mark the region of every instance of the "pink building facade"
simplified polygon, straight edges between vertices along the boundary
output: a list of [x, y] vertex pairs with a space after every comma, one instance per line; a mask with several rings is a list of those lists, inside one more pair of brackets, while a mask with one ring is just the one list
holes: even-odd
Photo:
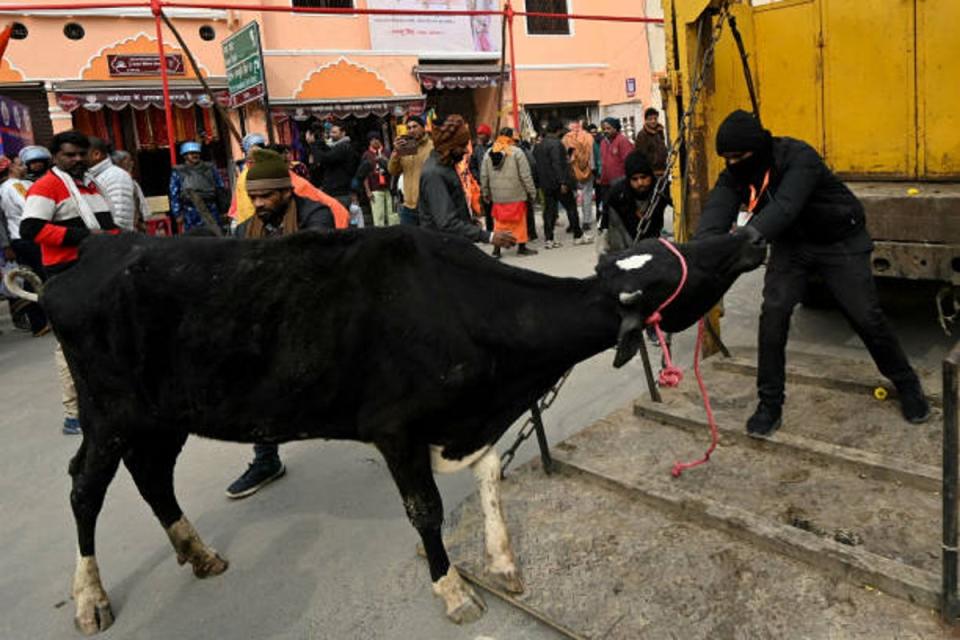
[[[253, 20], [259, 23], [271, 114], [280, 140], [295, 142], [307, 123], [334, 117], [354, 124], [356, 136], [376, 128], [388, 135], [395, 119], [409, 112], [463, 113], [470, 122], [496, 124], [500, 97], [501, 27], [498, 17], [311, 15], [276, 12], [171, 8], [166, 10], [199, 63], [201, 73], [223, 101], [227, 85], [221, 41]], [[39, 142], [55, 131], [75, 127], [111, 140], [118, 147], [134, 152], [148, 191], [158, 192], [169, 169], [166, 128], [157, 97], [160, 89], [155, 27], [148, 8], [59, 10], [51, 12], [3, 12], [3, 20], [15, 23], [14, 36], [0, 65], [0, 94], [28, 105]], [[655, 72], [651, 70], [647, 25], [620, 21], [602, 22], [516, 17], [514, 30], [516, 69], [519, 107], [526, 133], [549, 116], [600, 118], [610, 114], [622, 118], [628, 132], [638, 125], [655, 89]], [[164, 27], [165, 51], [177, 107], [174, 125], [176, 140], [195, 139], [206, 144], [211, 157], [224, 166], [240, 152], [231, 144], [226, 125], [213, 109], [172, 34]], [[256, 4], [242, 0], [236, 4], [428, 9], [439, 12], [449, 9], [498, 9], [503, 0], [260, 0]], [[619, 0], [514, 0], [514, 9], [644, 17], [644, 3]], [[258, 101], [230, 111], [230, 119], [244, 131], [267, 132], [265, 104]], [[512, 122], [510, 85], [503, 87], [504, 110], [499, 112], [502, 125]], [[37, 0], [38, 9], [51, 0]]]

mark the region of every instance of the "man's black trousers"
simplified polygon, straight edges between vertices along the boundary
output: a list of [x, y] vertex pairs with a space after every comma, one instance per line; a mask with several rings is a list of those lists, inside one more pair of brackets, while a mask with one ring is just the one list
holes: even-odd
[[809, 245], [777, 245], [772, 250], [765, 277], [758, 341], [758, 396], [762, 402], [780, 405], [784, 400], [785, 374], [785, 352], [791, 316], [795, 307], [803, 298], [809, 274], [819, 274], [836, 300], [840, 310], [864, 343], [881, 373], [897, 385], [916, 382], [917, 378], [880, 307], [875, 283], [870, 268], [870, 252], [842, 253], [827, 253]]
[[554, 231], [558, 215], [558, 204], [562, 204], [566, 212], [570, 228], [573, 232], [574, 238], [579, 238], [583, 235], [579, 219], [579, 213], [574, 192], [568, 189], [565, 194], [561, 190], [553, 191], [544, 191], [545, 205], [543, 215], [545, 240], [550, 241], [554, 240]]

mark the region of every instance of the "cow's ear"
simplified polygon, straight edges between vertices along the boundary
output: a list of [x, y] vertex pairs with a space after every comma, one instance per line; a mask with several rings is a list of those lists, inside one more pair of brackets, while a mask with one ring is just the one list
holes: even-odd
[[643, 328], [644, 324], [643, 317], [640, 313], [630, 311], [623, 313], [618, 336], [617, 347], [614, 363], [614, 367], [619, 368], [628, 362], [635, 356], [641, 345], [644, 338]]

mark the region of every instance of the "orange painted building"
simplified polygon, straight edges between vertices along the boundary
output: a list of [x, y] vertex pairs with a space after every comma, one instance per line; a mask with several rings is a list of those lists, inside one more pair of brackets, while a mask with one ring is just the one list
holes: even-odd
[[[500, 23], [498, 17], [405, 17], [295, 14], [284, 12], [227, 10], [167, 9], [219, 100], [224, 99], [227, 85], [221, 41], [252, 20], [259, 22], [271, 111], [279, 137], [294, 140], [313, 119], [341, 118], [354, 126], [354, 138], [373, 128], [389, 133], [391, 120], [405, 113], [433, 109], [441, 113], [460, 112], [473, 122], [496, 123], [500, 88]], [[163, 192], [169, 169], [165, 122], [162, 115], [155, 26], [146, 3], [144, 8], [3, 12], [0, 19], [16, 23], [13, 38], [0, 65], [0, 93], [30, 107], [35, 133], [41, 143], [53, 131], [75, 127], [110, 139], [117, 147], [135, 151], [147, 192]], [[611, 114], [622, 118], [630, 130], [653, 99], [654, 86], [648, 51], [648, 27], [642, 23], [515, 18], [516, 67], [520, 108], [528, 127], [551, 115], [585, 116], [594, 121]], [[201, 139], [221, 167], [240, 154], [171, 33], [164, 27], [165, 53], [174, 93], [176, 139]], [[242, 0], [236, 4], [429, 9], [498, 9], [502, 0]], [[644, 16], [644, 3], [619, 0], [514, 0], [515, 10]], [[266, 131], [266, 112], [261, 101], [231, 111], [230, 118], [245, 131]], [[509, 85], [503, 88], [503, 125], [512, 120]], [[36, 0], [37, 10], [53, 1]]]

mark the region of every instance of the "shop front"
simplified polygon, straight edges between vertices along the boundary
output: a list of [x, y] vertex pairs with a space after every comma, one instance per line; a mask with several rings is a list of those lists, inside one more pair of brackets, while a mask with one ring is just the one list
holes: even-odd
[[[146, 84], [81, 82], [55, 83], [54, 90], [58, 107], [71, 116], [74, 128], [86, 134], [99, 137], [110, 142], [115, 149], [129, 151], [134, 157], [142, 188], [148, 197], [167, 194], [170, 172], [169, 147], [162, 89], [155, 83]], [[178, 142], [190, 140], [202, 142], [205, 156], [223, 171], [228, 165], [228, 147], [225, 126], [210, 99], [198, 82], [171, 84], [170, 95], [173, 106], [174, 137]], [[226, 106], [228, 99], [224, 81], [213, 80], [211, 84], [215, 99]]]
[[[467, 64], [460, 62], [450, 62], [432, 61], [414, 66], [414, 73], [427, 97], [426, 101], [427, 109], [434, 112], [440, 117], [455, 113], [461, 115], [473, 126], [481, 122], [487, 123], [492, 126], [496, 124], [498, 88], [501, 81], [501, 71], [499, 63]], [[505, 90], [509, 91], [510, 71], [508, 66], [503, 75]]]

